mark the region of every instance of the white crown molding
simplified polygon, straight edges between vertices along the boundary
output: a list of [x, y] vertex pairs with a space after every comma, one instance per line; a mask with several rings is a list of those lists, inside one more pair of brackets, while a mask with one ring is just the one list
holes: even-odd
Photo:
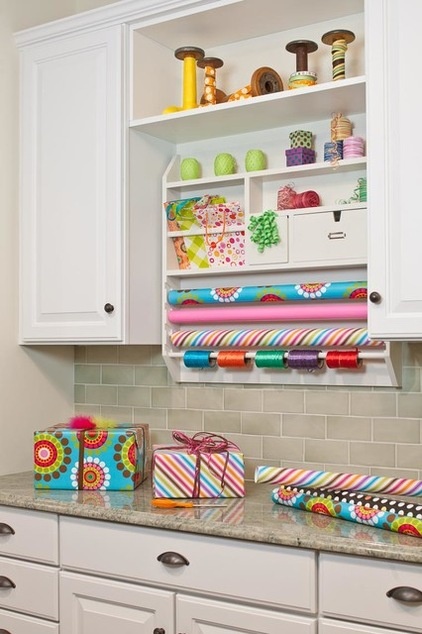
[[[80, 13], [20, 31], [15, 33], [15, 42], [18, 48], [31, 44], [35, 44], [56, 37], [62, 37], [77, 31], [83, 31], [121, 24], [127, 24], [132, 22], [145, 20], [147, 23], [151, 20], [161, 19], [168, 14], [188, 12], [195, 10], [199, 10], [203, 7], [211, 7], [226, 4], [227, 0], [120, 0], [120, 1], [106, 6]], [[240, 0], [229, 0], [229, 4]]]

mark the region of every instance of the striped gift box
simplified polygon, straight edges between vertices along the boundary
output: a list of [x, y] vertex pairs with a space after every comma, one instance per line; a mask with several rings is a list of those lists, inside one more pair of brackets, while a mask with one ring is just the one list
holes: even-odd
[[192, 452], [186, 447], [172, 447], [157, 445], [153, 447], [152, 476], [153, 494], [155, 498], [225, 498], [244, 497], [245, 493], [244, 478], [244, 456], [240, 451], [232, 449], [212, 453], [204, 452]]

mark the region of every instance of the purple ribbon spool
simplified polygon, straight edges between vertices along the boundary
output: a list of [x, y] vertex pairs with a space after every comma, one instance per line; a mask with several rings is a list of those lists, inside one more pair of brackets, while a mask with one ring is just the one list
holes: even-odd
[[322, 368], [323, 364], [323, 359], [319, 359], [320, 350], [292, 350], [288, 352], [287, 359], [287, 366], [290, 368], [313, 370]]

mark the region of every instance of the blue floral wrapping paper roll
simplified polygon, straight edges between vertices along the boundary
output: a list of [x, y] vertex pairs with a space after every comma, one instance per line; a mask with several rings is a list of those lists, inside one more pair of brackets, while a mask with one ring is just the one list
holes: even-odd
[[274, 503], [292, 507], [310, 512], [317, 513], [399, 533], [410, 535], [416, 537], [422, 537], [422, 505], [383, 496], [375, 496], [363, 493], [346, 490], [332, 490], [319, 488], [286, 486], [282, 485], [272, 490], [271, 498]]

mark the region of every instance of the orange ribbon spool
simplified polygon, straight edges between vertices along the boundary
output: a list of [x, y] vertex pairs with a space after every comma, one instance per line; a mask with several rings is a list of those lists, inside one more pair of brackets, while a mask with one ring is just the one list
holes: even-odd
[[246, 351], [222, 351], [217, 353], [217, 365], [220, 367], [245, 367], [249, 362], [246, 356]]

